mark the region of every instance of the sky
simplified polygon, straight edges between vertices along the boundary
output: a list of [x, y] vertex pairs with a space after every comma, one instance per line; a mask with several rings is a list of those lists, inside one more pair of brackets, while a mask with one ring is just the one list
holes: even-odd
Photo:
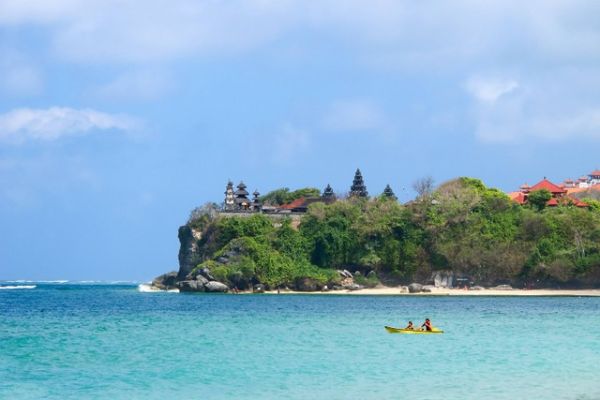
[[370, 194], [379, 194], [388, 182], [403, 202], [414, 198], [413, 181], [430, 175], [437, 184], [461, 175], [481, 178], [487, 185], [511, 192], [524, 182], [532, 184], [545, 177], [558, 181], [587, 174], [600, 166], [600, 2], [572, 0], [486, 1], [323, 0], [312, 2], [297, 0], [0, 0], [0, 279], [147, 280], [177, 267], [177, 227], [185, 223], [192, 209], [209, 201], [221, 202], [228, 179], [264, 193], [277, 188], [325, 187], [329, 183], [340, 194], [348, 191], [355, 169], [360, 167]]

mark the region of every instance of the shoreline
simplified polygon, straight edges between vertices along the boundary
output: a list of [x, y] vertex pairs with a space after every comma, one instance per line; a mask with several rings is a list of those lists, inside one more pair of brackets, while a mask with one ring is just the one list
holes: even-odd
[[[511, 296], [534, 297], [547, 296], [568, 297], [600, 297], [600, 289], [511, 289], [507, 290], [491, 289], [473, 290], [438, 288], [434, 288], [431, 292], [411, 293], [402, 292], [400, 287], [378, 287], [355, 290], [320, 291], [310, 292], [303, 292], [290, 290], [272, 291], [265, 291], [265, 294], [311, 294], [334, 295], [364, 295], [371, 296], [384, 295], [388, 296], [392, 295], [397, 296], [419, 296], [423, 297], [432, 296]], [[250, 294], [253, 292], [244, 292]]]
[[[478, 296], [503, 297], [600, 297], [600, 289], [510, 289], [506, 290], [496, 289], [468, 290], [463, 289], [435, 288], [431, 289], [431, 292], [409, 293], [402, 291], [401, 287], [385, 287], [381, 287], [360, 289], [358, 290], [352, 290], [306, 291], [284, 290], [270, 290], [263, 293], [255, 293], [251, 291], [241, 291], [237, 293], [227, 292], [231, 294], [249, 295], [256, 294], [279, 295], [327, 295], [372, 296], [412, 296], [425, 297], [448, 296]], [[138, 285], [138, 292], [161, 292], [180, 293], [179, 289], [163, 290], [153, 287], [150, 283]]]

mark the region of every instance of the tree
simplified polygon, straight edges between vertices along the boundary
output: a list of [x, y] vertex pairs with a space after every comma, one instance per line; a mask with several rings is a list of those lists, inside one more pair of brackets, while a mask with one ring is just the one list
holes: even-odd
[[264, 204], [277, 205], [281, 205], [289, 203], [297, 199], [304, 197], [304, 198], [311, 197], [320, 197], [320, 190], [316, 188], [307, 187], [296, 190], [291, 192], [289, 188], [285, 187], [283, 188], [277, 189], [270, 192], [265, 195], [260, 197], [260, 201]]
[[427, 176], [417, 180], [412, 184], [412, 188], [417, 192], [418, 198], [422, 198], [428, 196], [433, 192], [434, 182], [433, 178], [431, 176]]
[[528, 194], [528, 202], [539, 211], [543, 210], [546, 206], [547, 202], [552, 198], [552, 194], [548, 190], [544, 189], [539, 189], [541, 190], [536, 190]]

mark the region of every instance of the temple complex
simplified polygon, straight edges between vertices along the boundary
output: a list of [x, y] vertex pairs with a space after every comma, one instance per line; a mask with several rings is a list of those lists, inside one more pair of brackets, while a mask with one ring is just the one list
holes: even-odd
[[[226, 186], [225, 195], [221, 211], [224, 213], [253, 213], [260, 212], [266, 214], [276, 214], [303, 213], [307, 212], [309, 205], [315, 203], [321, 203], [330, 204], [337, 201], [337, 197], [333, 189], [330, 184], [325, 187], [321, 195], [298, 198], [286, 204], [280, 205], [274, 205], [267, 203], [263, 204], [260, 198], [260, 194], [256, 189], [252, 194], [252, 199], [249, 198], [250, 194], [247, 190], [247, 187], [242, 180], [235, 189], [233, 183], [230, 179]], [[368, 193], [360, 169], [357, 169], [351, 186], [349, 196], [351, 197], [368, 198]], [[382, 195], [391, 199], [398, 200], [389, 184], [385, 188]]]
[[556, 185], [544, 177], [544, 179], [532, 186], [525, 184], [521, 186], [519, 191], [508, 193], [509, 197], [514, 201], [521, 205], [527, 204], [528, 200], [529, 194], [535, 191], [542, 190], [546, 190], [551, 193], [552, 197], [548, 201], [546, 205], [550, 207], [561, 205], [573, 205], [579, 207], [588, 207], [588, 204], [585, 203], [576, 198], [569, 195], [567, 189], [562, 185]]

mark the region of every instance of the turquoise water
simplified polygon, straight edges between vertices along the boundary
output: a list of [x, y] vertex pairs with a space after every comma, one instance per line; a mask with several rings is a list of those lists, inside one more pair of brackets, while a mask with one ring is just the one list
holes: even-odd
[[[0, 290], [0, 399], [154, 399], [177, 398], [214, 399], [248, 398], [277, 399], [396, 399], [401, 398], [438, 399], [600, 399], [600, 298], [410, 297], [291, 295], [230, 295], [139, 293], [134, 285], [104, 285], [38, 284], [34, 290]], [[426, 316], [447, 333], [440, 335], [403, 335], [386, 333], [383, 324], [398, 325], [410, 319], [419, 324]]]

